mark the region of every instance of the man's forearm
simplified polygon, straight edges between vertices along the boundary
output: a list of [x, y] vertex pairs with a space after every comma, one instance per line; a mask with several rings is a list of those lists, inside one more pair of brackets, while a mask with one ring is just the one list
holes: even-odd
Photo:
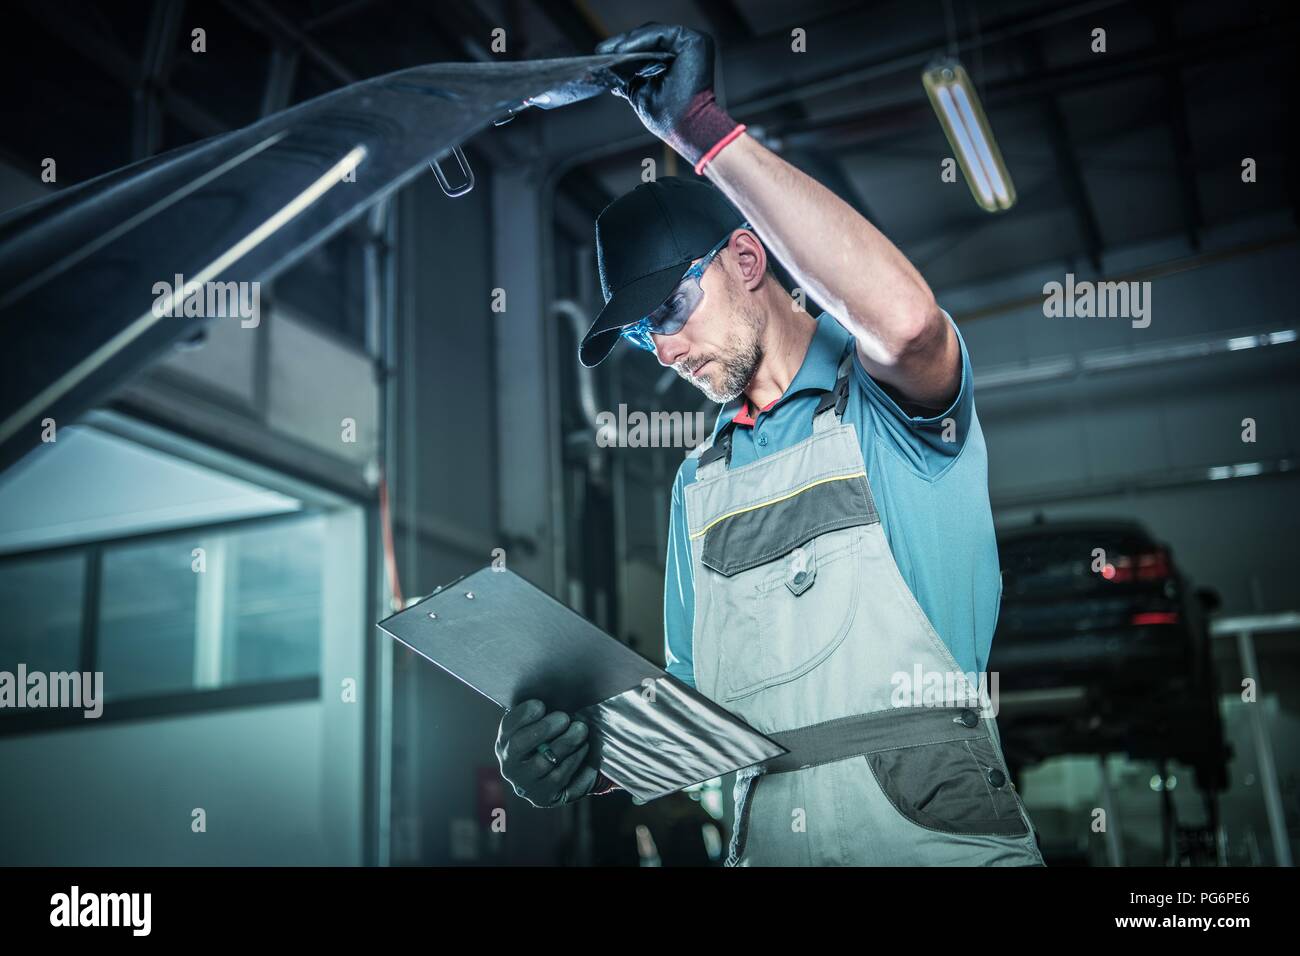
[[944, 405], [952, 396], [960, 377], [960, 348], [926, 281], [904, 255], [881, 232], [834, 193], [746, 135], [742, 135], [711, 159], [704, 172], [748, 218], [768, 248], [782, 261], [808, 296], [823, 305], [855, 338], [863, 364], [873, 376], [898, 388], [907, 397], [921, 404]]

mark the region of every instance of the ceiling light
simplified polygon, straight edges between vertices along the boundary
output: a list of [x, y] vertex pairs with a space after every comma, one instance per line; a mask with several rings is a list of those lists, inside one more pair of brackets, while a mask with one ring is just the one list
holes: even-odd
[[995, 212], [1007, 210], [1016, 202], [1015, 190], [973, 85], [967, 73], [957, 60], [948, 58], [935, 61], [923, 74], [923, 84], [970, 187], [976, 202], [986, 211]]

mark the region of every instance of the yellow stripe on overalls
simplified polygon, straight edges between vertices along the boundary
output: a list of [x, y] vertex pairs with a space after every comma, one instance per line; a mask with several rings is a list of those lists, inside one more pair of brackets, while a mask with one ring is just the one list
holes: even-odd
[[830, 477], [811, 482], [789, 493], [776, 498], [724, 514], [716, 518], [700, 530], [688, 536], [693, 540], [704, 535], [714, 526], [720, 522], [734, 516], [773, 505], [794, 497], [812, 488], [829, 482], [847, 480], [866, 477], [866, 471], [860, 471], [850, 474]]

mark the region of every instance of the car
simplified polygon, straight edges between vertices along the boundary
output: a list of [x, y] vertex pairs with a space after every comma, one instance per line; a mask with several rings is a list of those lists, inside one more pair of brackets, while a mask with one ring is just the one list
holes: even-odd
[[1008, 760], [1013, 772], [1056, 754], [1126, 753], [1131, 759], [1178, 760], [1195, 768], [1197, 784], [1207, 793], [1226, 789], [1228, 755], [1217, 698], [1207, 616], [1218, 604], [1214, 591], [1194, 589], [1176, 563], [1170, 546], [1156, 540], [1140, 523], [1122, 518], [1049, 523], [1040, 518], [1030, 525], [999, 532], [1003, 594], [988, 669], [998, 679], [1000, 718]]

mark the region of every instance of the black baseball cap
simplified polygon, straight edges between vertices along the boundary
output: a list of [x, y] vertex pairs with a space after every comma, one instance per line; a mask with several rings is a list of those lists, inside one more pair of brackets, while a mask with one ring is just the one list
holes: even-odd
[[619, 339], [619, 331], [657, 309], [671, 294], [694, 259], [702, 258], [722, 239], [746, 220], [717, 188], [704, 180], [665, 177], [640, 185], [608, 205], [596, 219], [596, 248], [603, 296], [606, 304], [580, 343], [579, 358], [585, 367], [594, 367], [608, 356]]

